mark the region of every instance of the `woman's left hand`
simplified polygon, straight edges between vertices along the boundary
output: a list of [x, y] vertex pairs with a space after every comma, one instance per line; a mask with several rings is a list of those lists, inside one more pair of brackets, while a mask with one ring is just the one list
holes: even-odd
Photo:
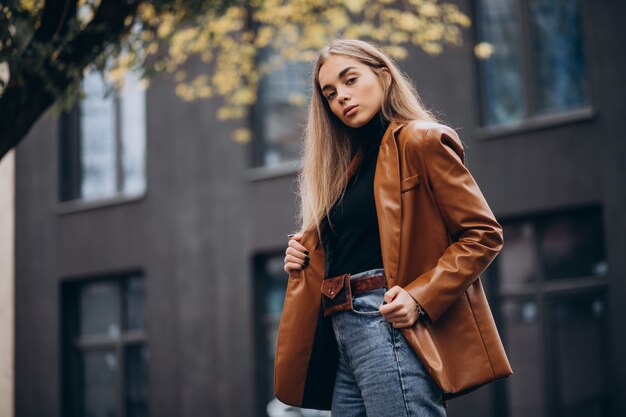
[[417, 309], [417, 303], [408, 292], [401, 287], [396, 285], [384, 293], [384, 301], [388, 304], [383, 304], [379, 309], [384, 318], [390, 322], [394, 328], [398, 328], [411, 327], [419, 317], [419, 312]]

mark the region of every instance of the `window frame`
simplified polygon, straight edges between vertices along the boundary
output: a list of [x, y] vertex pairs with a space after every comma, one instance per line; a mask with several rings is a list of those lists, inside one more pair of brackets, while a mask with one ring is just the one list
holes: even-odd
[[[297, 170], [301, 160], [299, 155], [292, 159], [284, 160], [274, 164], [267, 165], [264, 161], [268, 140], [268, 136], [264, 130], [267, 122], [267, 110], [262, 100], [263, 91], [269, 80], [271, 73], [263, 76], [259, 81], [257, 88], [257, 100], [250, 106], [249, 121], [252, 132], [252, 140], [250, 141], [249, 164], [246, 175], [250, 181], [260, 180], [294, 174]], [[277, 55], [267, 47], [260, 51], [256, 59], [257, 65], [263, 62], [270, 61]], [[310, 71], [312, 63], [308, 63], [295, 60], [296, 61], [285, 61], [279, 70], [285, 70], [289, 71], [290, 65], [297, 65], [302, 70]], [[309, 93], [307, 83], [308, 79], [302, 79], [305, 90], [299, 92], [305, 96]], [[303, 132], [300, 130], [294, 134], [294, 138], [301, 142]], [[306, 116], [306, 106], [302, 106], [302, 110]]]
[[[500, 258], [496, 257], [484, 275], [487, 279], [486, 291], [496, 324], [506, 349], [508, 342], [507, 324], [502, 306], [507, 301], [533, 301], [537, 308], [536, 316], [538, 331], [537, 343], [541, 365], [542, 386], [541, 411], [544, 416], [561, 417], [560, 406], [560, 388], [555, 374], [557, 367], [552, 360], [558, 353], [555, 349], [554, 326], [550, 309], [559, 302], [595, 295], [601, 295], [608, 309], [610, 284], [608, 275], [594, 275], [580, 276], [550, 280], [545, 275], [542, 270], [537, 280], [526, 285], [504, 291], [500, 289], [501, 275]], [[521, 220], [533, 221], [544, 215], [558, 214], [565, 215], [590, 210], [598, 210], [600, 218], [603, 223], [602, 236], [606, 256], [606, 237], [603, 208], [597, 204], [541, 213], [527, 213], [521, 216], [513, 216], [499, 219], [503, 226], [510, 222], [515, 223]], [[509, 415], [510, 397], [509, 381], [505, 379], [495, 383], [496, 394], [493, 399], [497, 415]], [[610, 327], [610, 317], [605, 313], [603, 332], [608, 335]], [[605, 353], [609, 354], [608, 336], [603, 342]], [[604, 374], [608, 377], [610, 373], [607, 367], [608, 361], [605, 361]], [[610, 389], [606, 396], [611, 397]]]
[[[61, 401], [62, 415], [70, 417], [81, 417], [85, 392], [82, 385], [81, 362], [86, 352], [109, 351], [115, 351], [117, 369], [115, 393], [117, 410], [120, 417], [126, 417], [125, 395], [126, 361], [126, 348], [135, 345], [142, 345], [149, 350], [146, 310], [143, 315], [146, 319], [143, 329], [124, 330], [123, 323], [125, 310], [124, 301], [124, 285], [131, 277], [138, 277], [146, 284], [145, 274], [141, 269], [129, 272], [88, 277], [73, 278], [61, 281], [61, 333], [61, 358], [60, 375], [62, 396]], [[114, 337], [102, 334], [96, 335], [81, 335], [77, 325], [80, 317], [79, 294], [84, 287], [98, 283], [112, 283], [116, 286], [118, 301], [118, 315], [120, 323], [119, 333]], [[148, 410], [150, 406], [150, 395], [148, 394]], [[146, 291], [144, 285], [144, 309]], [[149, 377], [146, 382], [149, 393]]]
[[[115, 134], [115, 192], [102, 197], [90, 198], [81, 197], [80, 192], [82, 171], [80, 166], [81, 148], [80, 108], [82, 101], [78, 100], [71, 109], [61, 112], [58, 122], [58, 134], [59, 166], [58, 171], [56, 212], [60, 215], [115, 205], [140, 201], [146, 197], [148, 190], [148, 179], [147, 174], [148, 158], [147, 105], [145, 117], [143, 121], [146, 130], [144, 161], [143, 169], [145, 186], [142, 192], [130, 194], [123, 191], [124, 181], [124, 172], [122, 148], [122, 106], [120, 97], [117, 92], [111, 92], [113, 99], [115, 122], [114, 130]], [[147, 103], [147, 89], [143, 94]]]
[[[524, 116], [519, 122], [501, 125], [490, 126], [485, 124], [485, 102], [481, 64], [480, 60], [472, 53], [475, 68], [478, 103], [477, 120], [476, 126], [473, 130], [474, 137], [480, 140], [485, 140], [521, 134], [543, 129], [584, 122], [589, 122], [595, 120], [598, 112], [595, 110], [592, 84], [593, 66], [588, 65], [590, 53], [588, 49], [587, 34], [586, 2], [581, 1], [581, 16], [582, 48], [584, 52], [587, 88], [587, 102], [581, 106], [544, 113], [537, 111], [536, 98], [536, 88], [532, 75], [535, 56], [532, 49], [533, 32], [531, 26], [529, 6], [528, 2], [524, 0], [511, 0], [515, 2], [519, 20], [519, 51], [521, 64], [519, 68], [523, 84]], [[473, 19], [476, 23], [473, 27], [473, 34], [474, 44], [480, 43], [483, 36], [481, 24], [483, 17], [481, 11], [481, 0], [475, 0], [472, 5]]]

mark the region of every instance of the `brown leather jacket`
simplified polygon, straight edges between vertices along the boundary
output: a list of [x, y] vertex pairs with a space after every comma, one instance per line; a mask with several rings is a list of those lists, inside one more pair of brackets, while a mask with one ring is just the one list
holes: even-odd
[[[376, 167], [374, 188], [383, 262], [388, 288], [398, 285], [407, 290], [426, 312], [431, 323], [419, 319], [412, 327], [402, 329], [402, 334], [440, 385], [447, 399], [476, 388], [475, 379], [504, 377], [512, 373], [483, 290], [479, 277], [503, 247], [503, 232], [474, 179], [465, 166], [463, 146], [456, 132], [450, 127], [437, 123], [418, 121], [399, 123], [392, 121], [383, 136]], [[278, 334], [275, 358], [275, 394], [283, 403], [306, 408], [330, 409], [336, 365], [336, 344], [329, 322], [320, 315], [321, 285], [324, 275], [324, 253], [317, 231], [304, 231], [300, 242], [309, 250], [310, 262], [304, 270], [290, 272]], [[352, 176], [363, 156], [357, 152], [350, 164], [347, 175]]]

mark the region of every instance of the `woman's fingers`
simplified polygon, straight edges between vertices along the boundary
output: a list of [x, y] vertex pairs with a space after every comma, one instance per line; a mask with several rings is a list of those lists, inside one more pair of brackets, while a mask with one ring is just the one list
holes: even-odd
[[292, 270], [296, 270], [297, 271], [303, 269], [302, 265], [295, 263], [289, 262], [285, 264], [284, 269], [287, 273], [291, 273]]
[[287, 255], [285, 258], [285, 264], [284, 268], [287, 273], [294, 269], [297, 270], [301, 270], [308, 266], [308, 259], [304, 259], [298, 258], [292, 255]]
[[307, 266], [309, 261], [308, 250], [303, 245], [298, 242], [302, 237], [302, 233], [297, 233], [289, 235], [290, 239], [285, 254], [284, 263], [285, 261], [284, 269], [288, 274], [292, 270], [299, 270], [303, 269]]
[[295, 257], [299, 259], [305, 260], [309, 258], [308, 253], [308, 251], [289, 245], [291, 246], [288, 246], [285, 252], [286, 255], [290, 255]]
[[296, 240], [294, 239], [290, 239], [288, 243], [289, 248], [293, 248], [294, 250], [298, 252], [303, 253], [303, 255], [308, 255], [308, 250], [300, 243]]

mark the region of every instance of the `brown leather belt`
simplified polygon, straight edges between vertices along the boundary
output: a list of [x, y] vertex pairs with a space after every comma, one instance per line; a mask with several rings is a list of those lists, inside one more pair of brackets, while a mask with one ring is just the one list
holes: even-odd
[[385, 288], [387, 284], [386, 279], [384, 273], [380, 273], [372, 276], [359, 277], [355, 279], [350, 281], [351, 291], [353, 295], [356, 294], [367, 291], [380, 288]]
[[321, 285], [322, 301], [324, 316], [328, 316], [336, 312], [348, 310], [352, 310], [352, 295], [375, 289], [386, 287], [386, 279], [384, 273], [381, 273], [370, 276], [364, 276], [351, 280], [349, 273], [323, 280]]

